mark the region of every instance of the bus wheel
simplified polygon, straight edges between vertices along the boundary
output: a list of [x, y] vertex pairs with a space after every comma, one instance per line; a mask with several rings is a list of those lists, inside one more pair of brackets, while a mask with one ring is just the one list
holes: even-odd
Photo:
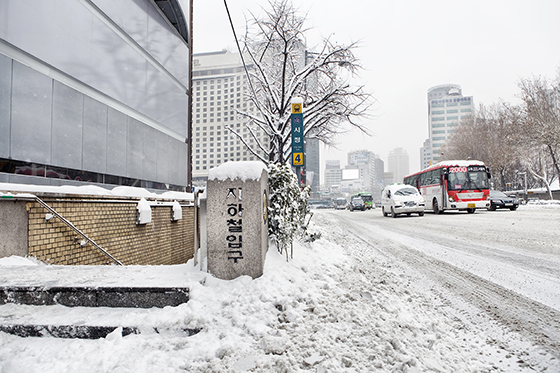
[[475, 212], [475, 209], [473, 208], [468, 208], [467, 211], [470, 215], [471, 214]]
[[433, 210], [434, 214], [440, 214], [442, 212], [439, 208], [438, 204], [437, 199], [434, 198], [433, 203]]

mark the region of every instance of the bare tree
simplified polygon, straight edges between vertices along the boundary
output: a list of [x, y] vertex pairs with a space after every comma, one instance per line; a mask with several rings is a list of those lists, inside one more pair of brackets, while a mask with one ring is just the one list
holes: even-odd
[[460, 159], [476, 158], [485, 162], [490, 168], [494, 177], [494, 184], [500, 188], [505, 188], [507, 182], [520, 180], [519, 173], [522, 170], [533, 177], [528, 179], [531, 187], [546, 187], [551, 199], [552, 195], [550, 185], [553, 180], [560, 177], [560, 69], [557, 79], [552, 83], [544, 78], [523, 79], [519, 82], [522, 104], [517, 106], [504, 103], [487, 107], [481, 106], [470, 115], [462, 120], [460, 125], [447, 142], [444, 152], [447, 159], [455, 158]]
[[521, 90], [522, 107], [523, 119], [520, 124], [521, 130], [525, 143], [531, 147], [537, 149], [544, 148], [556, 173], [556, 177], [560, 178], [560, 81], [560, 75], [555, 83], [551, 83], [545, 78], [540, 77], [531, 79], [523, 79], [518, 83]]
[[520, 168], [534, 177], [532, 182], [528, 179], [530, 183], [529, 188], [546, 186], [550, 199], [553, 199], [550, 185], [554, 178], [554, 168], [547, 150], [546, 146], [535, 141], [528, 141], [528, 137], [526, 132], [531, 130], [526, 117], [526, 113], [521, 106], [503, 105], [507, 109], [511, 130], [507, 142], [512, 155], [520, 159]]
[[505, 104], [496, 104], [489, 107], [481, 105], [469, 115], [461, 120], [460, 124], [445, 145], [444, 152], [446, 159], [476, 159], [484, 162], [491, 170], [495, 187], [499, 189], [506, 189], [506, 184], [517, 178], [515, 171], [520, 168], [520, 158], [511, 148], [512, 133], [511, 118]]
[[[247, 128], [256, 145], [252, 145], [244, 139], [240, 130], [235, 128], [229, 128], [244, 144], [252, 153], [266, 163], [284, 163], [289, 160], [291, 144], [291, 100], [297, 97], [303, 99], [304, 129], [306, 138], [313, 138], [332, 145], [337, 134], [344, 132], [346, 123], [368, 134], [366, 127], [358, 122], [358, 118], [366, 116], [366, 112], [371, 104], [372, 96], [363, 90], [363, 86], [352, 86], [351, 81], [360, 69], [358, 60], [353, 52], [358, 44], [339, 45], [325, 39], [317, 52], [310, 52], [306, 49], [304, 19], [288, 0], [275, 0], [270, 2], [270, 8], [261, 19], [252, 14], [252, 22], [247, 24], [247, 32], [243, 40], [243, 57], [247, 59], [246, 66], [250, 65], [249, 74], [250, 93], [247, 97], [256, 109], [254, 111], [237, 109], [238, 115], [248, 119]], [[269, 140], [269, 144], [263, 144], [257, 135], [259, 130], [265, 133]]]

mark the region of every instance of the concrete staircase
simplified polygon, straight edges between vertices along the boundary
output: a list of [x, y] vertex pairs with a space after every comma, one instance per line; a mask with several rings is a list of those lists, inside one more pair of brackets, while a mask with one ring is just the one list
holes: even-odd
[[[111, 333], [120, 332], [122, 336], [144, 333], [180, 333], [186, 336], [197, 334], [201, 329], [194, 329], [168, 330], [155, 327], [139, 327], [132, 325], [83, 325], [83, 320], [88, 318], [87, 313], [97, 307], [96, 314], [99, 314], [100, 310], [119, 309], [119, 314], [125, 315], [122, 319], [127, 320], [126, 314], [140, 308], [145, 309], [171, 307], [176, 307], [187, 302], [189, 298], [189, 288], [137, 287], [52, 287], [48, 288], [36, 287], [0, 287], [0, 307], [10, 307], [10, 314], [0, 324], [0, 331], [23, 337], [44, 337], [92, 339], [104, 338]], [[49, 316], [49, 312], [63, 313], [72, 308], [79, 308], [78, 312], [68, 312], [67, 323], [53, 325], [48, 321], [54, 319]], [[33, 323], [22, 323], [21, 320], [26, 318], [17, 316], [20, 309], [22, 313], [29, 312], [36, 316]], [[15, 319], [17, 323], [7, 323], [11, 318]], [[34, 307], [30, 312], [29, 306]]]

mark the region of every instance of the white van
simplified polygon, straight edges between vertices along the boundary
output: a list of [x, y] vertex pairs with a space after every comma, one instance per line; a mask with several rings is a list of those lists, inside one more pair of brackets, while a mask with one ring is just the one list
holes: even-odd
[[418, 213], [419, 216], [424, 216], [425, 201], [416, 188], [410, 185], [400, 184], [393, 184], [389, 185], [383, 190], [381, 198], [381, 205], [383, 216], [391, 215], [394, 219], [399, 214], [406, 214], [410, 216], [413, 213]]

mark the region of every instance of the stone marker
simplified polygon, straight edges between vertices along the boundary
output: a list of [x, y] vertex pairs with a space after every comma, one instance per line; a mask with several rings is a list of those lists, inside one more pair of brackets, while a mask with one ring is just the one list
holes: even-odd
[[268, 245], [267, 216], [268, 184], [268, 175], [262, 162], [228, 162], [210, 170], [207, 185], [207, 235], [208, 271], [218, 278], [228, 280], [244, 275], [254, 278], [260, 277], [263, 273], [264, 263]]

